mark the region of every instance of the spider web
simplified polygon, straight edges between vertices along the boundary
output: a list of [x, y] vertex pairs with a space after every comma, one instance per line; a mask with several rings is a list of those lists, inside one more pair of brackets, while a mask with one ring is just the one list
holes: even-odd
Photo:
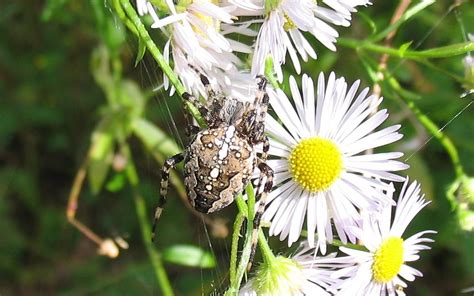
[[[181, 227], [194, 227], [195, 238], [192, 243], [212, 253], [216, 258], [217, 264], [215, 269], [209, 269], [199, 268], [199, 275], [201, 282], [200, 295], [222, 295], [227, 287], [229, 274], [228, 267], [230, 259], [230, 239], [211, 238], [210, 230], [202, 217], [199, 223], [191, 223], [197, 219], [183, 207], [179, 208], [184, 212], [175, 215], [188, 215], [190, 223]], [[188, 141], [178, 127], [184, 120], [181, 114], [173, 114], [172, 109], [173, 101], [180, 100], [176, 95], [170, 97], [167, 91], [163, 89], [162, 74], [158, 71], [156, 62], [149, 57], [145, 57], [139, 65], [140, 78], [143, 89], [152, 87], [154, 104], [148, 106], [162, 118], [165, 118], [162, 128], [183, 150]], [[452, 5], [448, 10], [443, 13], [424, 35], [416, 41], [415, 45], [410, 48], [414, 50], [419, 49], [439, 29], [448, 18], [454, 16], [460, 31], [460, 40], [467, 41], [467, 34], [464, 22], [461, 17], [463, 6]], [[441, 126], [439, 131], [443, 131], [453, 124], [470, 109], [473, 103], [472, 94], [460, 90], [459, 96], [451, 100], [463, 100], [462, 106], [457, 113]], [[156, 188], [150, 195], [156, 195], [156, 202], [158, 198], [160, 172], [161, 168], [151, 158], [148, 163], [148, 168], [156, 180]], [[429, 136], [419, 143], [405, 159], [407, 161], [417, 154], [434, 140], [434, 136]], [[136, 38], [128, 34], [128, 43], [132, 57], [136, 54]], [[168, 203], [179, 203], [174, 189], [171, 185], [168, 195]], [[393, 67], [389, 69], [390, 76], [395, 75], [397, 70], [407, 61], [402, 59]], [[232, 232], [232, 224], [234, 216], [229, 216], [227, 226]], [[178, 267], [183, 274], [188, 272], [185, 267]], [[174, 215], [165, 209], [163, 215]], [[159, 291], [158, 285], [154, 284], [153, 290]], [[224, 213], [232, 213], [232, 209], [226, 209]], [[291, 65], [287, 64], [285, 68], [292, 69]], [[155, 204], [148, 205], [150, 211]], [[157, 44], [161, 50], [164, 44]], [[463, 57], [458, 57], [461, 64]], [[161, 225], [158, 223], [158, 232]], [[216, 215], [222, 217], [222, 213]], [[228, 208], [236, 207], [232, 205]], [[402, 28], [399, 33], [402, 33]]]

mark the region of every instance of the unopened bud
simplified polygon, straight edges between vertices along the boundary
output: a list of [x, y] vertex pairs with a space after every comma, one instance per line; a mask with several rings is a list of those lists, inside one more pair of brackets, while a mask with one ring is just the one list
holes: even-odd
[[107, 256], [110, 258], [116, 258], [119, 254], [119, 249], [112, 239], [105, 239], [101, 244], [99, 247], [98, 252], [101, 255]]

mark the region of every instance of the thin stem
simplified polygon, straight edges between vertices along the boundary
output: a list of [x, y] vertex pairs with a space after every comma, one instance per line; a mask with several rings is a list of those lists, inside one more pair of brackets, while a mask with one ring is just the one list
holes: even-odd
[[262, 255], [264, 259], [264, 261], [268, 263], [273, 261], [275, 258], [275, 256], [272, 251], [270, 247], [262, 229], [260, 229], [259, 232], [259, 246], [262, 253]]
[[138, 35], [138, 32], [132, 22], [127, 18], [125, 13], [122, 8], [120, 4], [120, 0], [113, 0], [113, 2], [114, 8], [117, 14], [122, 21], [133, 34]]
[[255, 203], [255, 193], [252, 184], [249, 184], [246, 188], [246, 193], [248, 198], [247, 201], [247, 208], [248, 212], [247, 216], [249, 220], [249, 223], [253, 222], [254, 217]]
[[368, 50], [373, 52], [382, 53], [397, 57], [417, 60], [427, 58], [443, 58], [455, 56], [465, 54], [471, 51], [474, 51], [474, 42], [467, 42], [454, 44], [442, 47], [435, 48], [421, 51], [405, 50], [398, 49], [375, 44], [367, 41], [345, 38], [338, 38], [338, 44], [346, 47], [353, 48], [359, 50]]
[[185, 89], [171, 68], [166, 61], [158, 48], [151, 38], [148, 32], [134, 9], [131, 5], [129, 0], [120, 0], [121, 5], [123, 9], [128, 17], [132, 22], [137, 30], [139, 36], [145, 43], [148, 49], [162, 70], [168, 77], [171, 83], [176, 89], [179, 95], [182, 95], [185, 91]]
[[[373, 94], [377, 97], [381, 97], [381, 90], [380, 81], [385, 79], [384, 73], [387, 68], [387, 64], [389, 59], [389, 55], [385, 53], [380, 56], [377, 71], [377, 79], [374, 84], [373, 89]], [[411, 0], [401, 0], [398, 5], [390, 21], [390, 25], [394, 26], [392, 25], [399, 23], [406, 10], [410, 4]], [[388, 32], [384, 40], [384, 46], [391, 46], [394, 37], [397, 32], [397, 27], [393, 27], [393, 29]], [[372, 111], [371, 113], [372, 117], [378, 111], [378, 107], [375, 105], [377, 100], [373, 100], [371, 104]], [[365, 154], [372, 154], [375, 149], [371, 148], [365, 151]]]
[[[141, 20], [128, 0], [120, 0], [121, 5], [127, 16], [129, 20], [131, 20], [135, 27], [138, 33], [138, 37], [145, 43], [146, 47], [149, 51], [164, 73], [169, 79], [171, 83], [175, 88], [178, 94], [182, 97], [186, 90], [174, 72], [171, 68], [166, 61], [158, 48], [151, 38]], [[201, 116], [197, 110], [192, 104], [187, 101], [185, 101], [189, 111], [195, 119], [196, 119], [200, 126], [205, 126], [204, 121]]]
[[135, 207], [141, 230], [142, 238], [151, 260], [154, 270], [156, 278], [160, 286], [163, 295], [168, 296], [173, 296], [174, 293], [167, 274], [162, 261], [161, 255], [155, 248], [151, 241], [151, 228], [148, 222], [149, 218], [147, 214], [146, 206], [143, 198], [139, 193], [137, 189], [139, 182], [139, 178], [132, 160], [130, 151], [128, 146], [123, 147], [128, 160], [126, 171], [127, 178], [133, 188]]
[[[370, 41], [375, 42], [387, 37], [396, 32], [399, 27], [406, 22], [415, 15], [423, 10], [428, 6], [436, 2], [434, 0], [422, 1], [414, 6], [407, 10], [408, 6], [411, 1], [409, 0], [402, 0], [398, 6], [396, 11], [394, 15], [395, 17], [390, 21], [390, 25], [381, 32], [376, 35], [369, 38]], [[391, 39], [391, 37], [388, 38]]]
[[456, 174], [457, 178], [462, 178], [464, 175], [464, 170], [460, 160], [459, 155], [457, 149], [452, 141], [429, 117], [422, 113], [422, 112], [414, 102], [410, 101], [411, 102], [407, 102], [407, 106], [412, 110], [415, 115], [422, 124], [434, 137], [438, 139], [450, 157]]
[[247, 225], [246, 230], [245, 241], [241, 257], [237, 271], [237, 275], [236, 284], [237, 292], [240, 285], [243, 277], [247, 269], [248, 264], [250, 257], [251, 250], [252, 244], [252, 240], [251, 240], [253, 228], [253, 220], [254, 216], [253, 215], [255, 203], [255, 196], [253, 187], [250, 183], [246, 188], [247, 198], [248, 196], [247, 203], [248, 210], [247, 215]]
[[264, 72], [266, 77], [269, 81], [272, 86], [276, 89], [279, 89], [280, 87], [273, 73], [273, 61], [271, 56], [268, 56], [265, 61], [265, 68]]
[[[337, 247], [347, 247], [352, 249], [359, 250], [367, 251], [367, 250], [364, 246], [350, 243], [345, 243], [345, 244], [341, 241], [337, 239], [333, 238], [331, 243], [330, 244]], [[306, 237], [308, 236], [307, 230], [302, 230], [301, 235], [301, 236]], [[316, 234], [315, 234], [316, 236], [318, 235]]]
[[342, 241], [335, 239], [334, 238], [331, 244], [332, 245], [338, 247], [344, 247], [356, 250], [365, 251], [367, 251], [367, 249], [365, 246], [356, 244], [348, 243], [344, 244]]
[[232, 243], [231, 248], [230, 269], [230, 286], [233, 286], [235, 282], [236, 278], [237, 255], [238, 251], [238, 244], [240, 235], [240, 231], [242, 227], [244, 220], [244, 215], [240, 212], [239, 212], [236, 217], [233, 227]]
[[247, 217], [248, 213], [248, 209], [247, 205], [243, 199], [242, 195], [239, 195], [235, 200], [236, 203], [239, 210], [239, 213], [243, 215], [245, 217]]
[[[429, 117], [424, 114], [414, 102], [405, 96], [399, 96], [407, 105], [414, 114], [419, 121], [441, 144], [447, 152], [450, 157], [452, 163], [456, 174], [456, 178], [459, 179], [463, 178], [465, 175], [463, 167], [459, 157], [459, 154], [456, 147], [452, 141], [443, 131], [443, 129], [438, 127]], [[399, 87], [398, 82], [393, 78], [388, 80], [391, 87], [396, 91]]]
[[[66, 210], [66, 214], [68, 222], [77, 229], [84, 235], [93, 242], [97, 244], [99, 248], [99, 254], [114, 258], [118, 256], [118, 248], [111, 247], [108, 245], [109, 239], [101, 237], [97, 234], [90, 228], [84, 224], [76, 218], [76, 213], [78, 209], [80, 196], [85, 178], [87, 174], [87, 168], [89, 164], [90, 157], [91, 151], [91, 147], [77, 172], [69, 195], [68, 202]], [[107, 247], [103, 248], [105, 244]]]
[[[253, 214], [255, 203], [255, 196], [253, 188], [251, 184], [249, 184], [246, 189], [247, 197], [248, 197], [246, 205], [241, 195], [236, 198], [236, 202], [239, 209], [239, 213], [237, 217], [240, 215], [247, 218], [247, 224], [245, 236], [245, 240], [239, 263], [235, 273], [235, 277], [230, 281], [230, 286], [224, 295], [237, 295], [240, 287], [241, 282], [246, 271], [248, 263], [250, 258], [250, 254], [252, 245], [251, 239], [253, 227]], [[232, 248], [238, 248], [234, 246], [238, 243], [238, 235], [240, 232], [240, 227], [236, 230], [234, 227], [234, 232], [232, 244]], [[235, 251], [232, 255], [231, 261], [235, 260], [236, 263], [237, 251]]]

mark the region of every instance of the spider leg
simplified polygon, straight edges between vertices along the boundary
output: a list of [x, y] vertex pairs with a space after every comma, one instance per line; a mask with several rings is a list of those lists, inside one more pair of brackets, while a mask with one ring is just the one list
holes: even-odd
[[207, 76], [205, 76], [205, 74], [195, 66], [189, 63], [188, 62], [188, 66], [192, 69], [198, 74], [202, 84], [203, 84], [209, 97], [211, 97], [215, 96], [215, 92], [212, 88], [209, 80]]
[[[193, 135], [197, 134], [200, 130], [200, 129], [198, 126], [194, 125], [192, 116], [190, 116], [189, 112], [185, 111], [184, 114], [185, 119], [186, 123], [185, 132], [186, 137], [189, 138]], [[187, 110], [185, 104], [183, 106], [185, 110]]]
[[[273, 178], [274, 172], [265, 162], [261, 162], [257, 165], [261, 172], [257, 188], [257, 198], [259, 202], [257, 210], [254, 217], [253, 224], [253, 228], [251, 240], [251, 251], [247, 267], [247, 271], [250, 271], [255, 254], [258, 241], [258, 235], [260, 227], [261, 218], [265, 210], [267, 194], [270, 192], [273, 186]], [[266, 181], [263, 189], [260, 193], [259, 191], [264, 177], [266, 177]]]
[[[183, 95], [183, 98], [197, 108], [201, 115], [205, 120], [209, 126], [209, 112], [208, 108], [199, 101], [196, 97], [186, 91]], [[194, 70], [200, 77], [201, 81], [205, 87], [207, 92], [209, 96], [215, 92], [212, 89], [208, 78], [193, 65], [191, 63], [187, 65]], [[188, 112], [185, 113], [186, 120], [188, 124], [186, 128], [186, 135], [189, 137], [194, 134], [198, 132], [200, 128], [194, 125], [192, 122]]]
[[268, 81], [266, 77], [263, 75], [258, 75], [257, 78], [259, 81], [257, 82], [257, 86], [259, 91], [265, 91], [266, 86]]
[[201, 116], [205, 119], [206, 123], [207, 123], [209, 115], [208, 108], [201, 103], [196, 97], [191, 94], [187, 92], [184, 92], [182, 96], [184, 100], [188, 101], [190, 103], [200, 112]]
[[[251, 140], [254, 144], [262, 141], [263, 136], [264, 124], [264, 119], [267, 112], [269, 99], [267, 92], [265, 91], [267, 83], [267, 79], [263, 76], [257, 76], [257, 90], [255, 98], [254, 103], [248, 106], [248, 108], [242, 117], [245, 119], [242, 122], [242, 127], [241, 129], [245, 135], [246, 134], [250, 135]], [[260, 132], [262, 134], [257, 134]]]
[[207, 95], [207, 116], [202, 115], [205, 119], [209, 127], [215, 127], [224, 121], [220, 116], [216, 116], [224, 107], [224, 102], [225, 98], [217, 93], [212, 87], [208, 78], [202, 71], [192, 64], [187, 65], [196, 72], [205, 88]]
[[263, 148], [262, 153], [259, 160], [260, 161], [264, 163], [266, 163], [268, 156], [268, 152], [270, 147], [270, 143], [268, 137], [266, 136], [264, 136], [263, 141]]
[[257, 119], [256, 117], [256, 122], [258, 123], [262, 123], [262, 126], [263, 125], [268, 108], [269, 101], [269, 97], [266, 91], [267, 80], [265, 76], [258, 76], [257, 78], [261, 80], [257, 83], [258, 87], [258, 90], [256, 96], [254, 105], [259, 106], [259, 111]]
[[166, 196], [168, 188], [168, 182], [170, 170], [175, 167], [177, 163], [181, 162], [184, 158], [184, 153], [179, 153], [167, 159], [164, 164], [162, 168], [162, 173], [160, 193], [158, 204], [156, 208], [153, 222], [152, 231], [152, 241], [154, 241], [155, 235], [155, 231], [158, 219], [160, 218], [164, 206], [166, 202]]

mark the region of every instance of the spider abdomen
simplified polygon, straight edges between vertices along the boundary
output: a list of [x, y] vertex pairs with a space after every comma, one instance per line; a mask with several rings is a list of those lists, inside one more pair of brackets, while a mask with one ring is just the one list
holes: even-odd
[[235, 198], [240, 193], [244, 190], [252, 175], [255, 165], [255, 153], [253, 148], [246, 139], [239, 136], [234, 125], [230, 125], [212, 129], [204, 130], [198, 133], [187, 149], [185, 160], [184, 178], [188, 199], [192, 206], [198, 211], [205, 213], [211, 213], [219, 210], [230, 204]]

